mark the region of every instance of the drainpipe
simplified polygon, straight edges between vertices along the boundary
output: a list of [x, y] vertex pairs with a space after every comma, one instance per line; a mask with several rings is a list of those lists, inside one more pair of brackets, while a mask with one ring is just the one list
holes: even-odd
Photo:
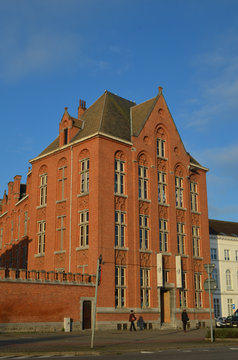
[[73, 171], [73, 150], [72, 146], [70, 147], [71, 153], [71, 166], [70, 183], [70, 211], [69, 228], [69, 272], [71, 272], [71, 241], [72, 223], [72, 189]]

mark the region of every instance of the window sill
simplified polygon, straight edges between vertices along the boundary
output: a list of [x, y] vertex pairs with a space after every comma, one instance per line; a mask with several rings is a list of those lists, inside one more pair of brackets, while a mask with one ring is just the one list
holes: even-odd
[[45, 254], [34, 254], [35, 259], [36, 258], [45, 257]]
[[47, 205], [45, 204], [46, 205], [41, 205], [36, 207], [37, 209], [46, 208]]
[[130, 248], [124, 247], [115, 246], [114, 249], [117, 250], [128, 251], [129, 249]]
[[191, 213], [199, 215], [201, 215], [201, 212], [196, 211], [192, 210], [191, 209]]
[[77, 197], [82, 197], [90, 194], [88, 193], [90, 192], [84, 192], [86, 193], [78, 194], [77, 193]]
[[162, 251], [159, 253], [163, 254], [161, 255], [172, 256], [172, 253], [168, 252], [164, 252]]
[[199, 256], [193, 256], [193, 259], [196, 260], [203, 260], [203, 257]]
[[184, 258], [189, 258], [189, 255], [181, 254], [177, 254]]
[[54, 254], [61, 254], [66, 253], [66, 250], [58, 250], [60, 251], [55, 251]]
[[157, 159], [161, 159], [167, 161], [168, 161], [168, 158], [158, 155], [157, 154]]
[[90, 249], [89, 248], [88, 244], [87, 246], [78, 247], [77, 246], [76, 251], [86, 250]]
[[139, 249], [139, 252], [142, 253], [152, 253], [153, 251], [152, 250], [144, 249]]
[[187, 208], [180, 207], [176, 206], [177, 211], [178, 210], [187, 211]]
[[138, 198], [139, 201], [148, 202], [146, 203], [151, 203], [151, 200], [146, 199], [142, 198]]
[[170, 204], [158, 202], [158, 205], [168, 207], [170, 207]]
[[58, 204], [66, 202], [67, 199], [63, 199], [62, 200], [58, 200], [57, 199], [56, 204]]
[[128, 195], [118, 193], [114, 193], [114, 196], [123, 197], [124, 198], [128, 198]]

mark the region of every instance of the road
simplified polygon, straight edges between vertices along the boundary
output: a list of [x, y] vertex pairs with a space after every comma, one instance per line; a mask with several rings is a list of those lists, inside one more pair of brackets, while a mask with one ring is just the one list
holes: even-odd
[[65, 360], [77, 360], [75, 359], [84, 360], [124, 360], [122, 359], [131, 360], [191, 360], [191, 358], [194, 360], [213, 360], [223, 360], [227, 358], [230, 360], [237, 360], [238, 352], [238, 346], [234, 344], [234, 346], [218, 347], [212, 347], [197, 349], [199, 348], [183, 349], [171, 349], [155, 351], [143, 351], [130, 353], [126, 353], [120, 354], [120, 350], [118, 350], [118, 353], [113, 355], [108, 354], [102, 355], [90, 355], [74, 356], [65, 354], [61, 356], [52, 356], [48, 355], [36, 356], [31, 355], [21, 356], [1, 356], [0, 360], [38, 360], [42, 359]]

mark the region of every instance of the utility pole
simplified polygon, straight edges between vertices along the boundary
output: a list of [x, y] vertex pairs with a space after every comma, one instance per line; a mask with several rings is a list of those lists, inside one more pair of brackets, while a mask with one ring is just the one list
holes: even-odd
[[213, 337], [213, 333], [212, 316], [212, 311], [211, 300], [211, 296], [212, 292], [216, 289], [216, 284], [214, 280], [215, 279], [211, 279], [211, 275], [213, 270], [215, 266], [215, 264], [204, 264], [204, 267], [208, 275], [208, 279], [205, 280], [204, 287], [205, 291], [208, 291], [209, 297], [209, 303], [210, 321], [210, 326], [211, 338], [211, 342], [215, 341], [214, 340]]
[[100, 285], [101, 275], [101, 269], [102, 259], [102, 255], [100, 255], [97, 261], [96, 279], [95, 295], [93, 311], [93, 322], [92, 326], [91, 343], [91, 349], [93, 348], [94, 342], [94, 335], [96, 323], [96, 312], [97, 300], [98, 286]]

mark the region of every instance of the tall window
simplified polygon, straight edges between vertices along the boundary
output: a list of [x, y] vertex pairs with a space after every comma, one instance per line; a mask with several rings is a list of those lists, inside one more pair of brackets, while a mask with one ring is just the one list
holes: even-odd
[[65, 146], [68, 142], [68, 128], [65, 128], [64, 131], [64, 144]]
[[160, 248], [160, 252], [167, 252], [168, 250], [168, 221], [163, 219], [160, 219], [159, 222], [159, 232]]
[[39, 221], [38, 224], [38, 254], [42, 255], [45, 254], [45, 236], [46, 226], [46, 222], [44, 221]]
[[140, 230], [139, 228], [140, 238], [140, 249], [148, 249], [149, 245], [149, 217], [146, 215], [139, 215], [139, 224]]
[[120, 211], [115, 211], [115, 246], [118, 247], [124, 247], [125, 245], [125, 213]]
[[119, 159], [115, 159], [115, 189], [114, 189], [116, 194], [124, 194], [125, 192], [125, 162]]
[[228, 316], [232, 316], [233, 315], [233, 311], [232, 306], [233, 302], [231, 298], [228, 298], [227, 300], [227, 304]]
[[79, 216], [80, 220], [79, 226], [80, 228], [80, 247], [87, 247], [89, 242], [89, 211], [87, 210], [83, 210], [85, 211], [80, 212]]
[[89, 159], [83, 159], [82, 161], [81, 159], [81, 163], [80, 182], [80, 189], [81, 193], [88, 193], [89, 191]]
[[197, 212], [198, 210], [198, 198], [197, 187], [197, 183], [196, 183], [192, 181], [190, 183], [190, 191], [191, 207], [191, 211], [193, 211]]
[[59, 185], [59, 200], [63, 200], [65, 199], [66, 189], [66, 182], [67, 178], [66, 176], [67, 166], [63, 166], [58, 169], [59, 171], [59, 177], [58, 181]]
[[58, 248], [59, 250], [63, 250], [64, 248], [65, 230], [66, 232], [65, 220], [66, 216], [64, 214], [63, 216], [59, 216], [57, 217], [58, 223], [57, 233], [58, 243]]
[[220, 315], [220, 303], [219, 298], [213, 298], [214, 309], [214, 313], [215, 317], [219, 317]]
[[226, 290], [232, 290], [231, 275], [231, 273], [229, 269], [225, 271], [227, 272], [225, 274], [226, 284]]
[[202, 291], [201, 278], [201, 274], [197, 273], [195, 273], [194, 276], [195, 292], [195, 307], [197, 308], [201, 308], [202, 306]]
[[165, 155], [165, 140], [161, 139], [162, 138], [157, 138], [157, 156], [159, 157], [163, 157], [164, 159]]
[[192, 231], [193, 247], [193, 256], [200, 256], [200, 241], [199, 232], [200, 230], [198, 226], [192, 226]]
[[166, 203], [166, 173], [159, 171], [158, 172], [158, 202], [161, 203]]
[[187, 284], [187, 274], [184, 272], [182, 272], [182, 288], [179, 292], [180, 300], [180, 308], [184, 308], [187, 307], [187, 291], [188, 293]]
[[216, 288], [220, 287], [219, 286], [218, 281], [218, 275], [217, 270], [215, 267], [212, 272], [212, 278], [215, 280], [216, 284]]
[[176, 207], [183, 207], [183, 178], [181, 177], [176, 176], [175, 179], [176, 198]]
[[235, 261], [238, 261], [238, 250], [235, 250]]
[[229, 261], [230, 259], [230, 251], [228, 249], [224, 249], [224, 259], [225, 261]]
[[28, 213], [26, 210], [24, 213], [24, 236], [26, 236], [28, 231]]
[[125, 305], [125, 293], [126, 289], [125, 280], [125, 267], [120, 266], [116, 266], [115, 269], [115, 307], [118, 308], [123, 308]]
[[2, 245], [3, 235], [3, 228], [0, 228], [0, 249], [2, 249]]
[[148, 168], [144, 166], [139, 166], [138, 171], [139, 169], [139, 199], [147, 199], [148, 197]]
[[211, 260], [217, 260], [217, 249], [215, 248], [211, 248]]
[[177, 224], [177, 248], [178, 254], [182, 254], [181, 255], [185, 253], [185, 236], [184, 229], [185, 227], [183, 223], [179, 222]]
[[149, 307], [150, 301], [150, 270], [146, 268], [140, 268], [140, 279], [141, 297], [141, 306], [142, 308], [146, 308]]
[[40, 177], [40, 205], [43, 206], [47, 204], [47, 174], [42, 174]]

